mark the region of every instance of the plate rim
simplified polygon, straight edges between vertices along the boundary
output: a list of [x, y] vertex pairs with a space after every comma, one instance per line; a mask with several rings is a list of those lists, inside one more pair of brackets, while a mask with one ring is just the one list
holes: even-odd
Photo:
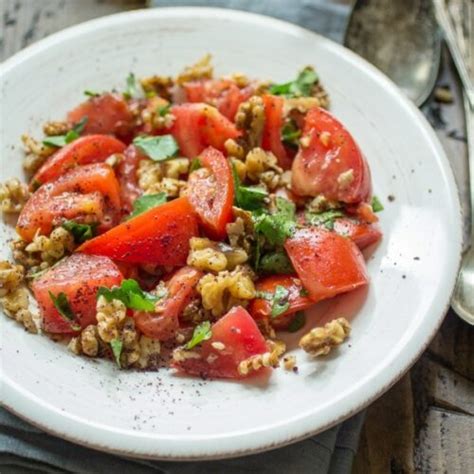
[[[101, 425], [95, 425], [93, 421], [67, 414], [38, 399], [6, 376], [0, 366], [2, 405], [17, 416], [48, 433], [86, 447], [118, 455], [125, 455], [144, 459], [185, 461], [222, 459], [254, 454], [285, 446], [322, 432], [350, 417], [373, 402], [390, 388], [406, 373], [428, 346], [443, 321], [450, 304], [450, 297], [443, 308], [435, 311], [436, 315], [431, 318], [431, 327], [416, 346], [388, 378], [383, 372], [373, 377], [383, 379], [373, 382], [377, 389], [367, 395], [356, 397], [364, 389], [360, 386], [348, 399], [347, 406], [340, 415], [317, 428], [301, 430], [295, 429], [295, 420], [290, 420], [285, 423], [286, 430], [281, 428], [272, 432], [272, 425], [246, 434], [231, 434], [215, 437], [203, 436], [188, 440], [186, 444], [178, 444], [175, 439], [160, 437], [160, 442], [165, 442], [166, 446], [155, 445], [155, 450], [138, 446], [126, 448], [122, 431]], [[343, 46], [310, 30], [282, 20], [259, 14], [230, 9], [206, 7], [163, 7], [152, 9], [141, 9], [118, 13], [83, 22], [55, 33], [14, 54], [0, 65], [0, 81], [4, 80], [10, 70], [59, 42], [87, 34], [110, 24], [128, 23], [143, 18], [170, 16], [177, 18], [187, 16], [218, 17], [240, 23], [254, 23], [280, 30], [287, 34], [293, 33], [321, 43], [351, 60], [355, 67], [363, 69], [399, 100], [401, 104], [418, 122], [435, 153], [433, 159], [438, 162], [442, 178], [447, 183], [446, 196], [449, 200], [454, 220], [457, 224], [453, 230], [453, 244], [456, 248], [457, 262], [450, 262], [453, 269], [449, 279], [444, 279], [450, 295], [453, 291], [462, 254], [462, 215], [458, 190], [451, 165], [441, 144], [435, 133], [420, 110], [406, 98], [394, 83], [373, 65]], [[257, 446], [238, 447], [244, 435], [250, 437], [260, 436]], [[149, 439], [149, 435], [127, 432], [127, 439]], [[199, 454], [189, 454], [191, 444], [200, 443]], [[415, 336], [415, 331], [404, 346], [402, 353], [406, 353]], [[220, 442], [219, 447], [215, 442], [218, 438]]]

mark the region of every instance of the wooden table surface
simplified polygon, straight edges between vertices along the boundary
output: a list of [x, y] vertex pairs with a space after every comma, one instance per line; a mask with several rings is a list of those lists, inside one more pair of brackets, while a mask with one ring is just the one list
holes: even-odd
[[[354, 473], [407, 473], [415, 471], [429, 473], [474, 473], [474, 328], [462, 322], [451, 310], [429, 348], [411, 370], [399, 382], [368, 409], [359, 449], [354, 466]], [[144, 7], [143, 0], [0, 0], [0, 61], [5, 59], [33, 42], [68, 26], [93, 18], [129, 9]], [[459, 179], [466, 175], [465, 157], [459, 154], [459, 144], [443, 142], [450, 156], [456, 157], [457, 161], [453, 165]], [[466, 192], [459, 180], [462, 195]]]

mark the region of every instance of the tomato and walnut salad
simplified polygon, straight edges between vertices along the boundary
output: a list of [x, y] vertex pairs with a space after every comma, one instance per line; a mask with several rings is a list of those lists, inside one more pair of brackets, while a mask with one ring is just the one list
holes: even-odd
[[[276, 337], [276, 331], [298, 332], [306, 325], [305, 310], [320, 301], [369, 284], [362, 250], [382, 238], [375, 213], [383, 208], [372, 192], [368, 163], [348, 130], [328, 111], [329, 99], [312, 66], [305, 67], [294, 80], [282, 84], [248, 79], [240, 73], [215, 79], [209, 54], [176, 77], [154, 76], [137, 80], [133, 74], [128, 75], [125, 92], [86, 92], [86, 100], [68, 113], [64, 121], [46, 123], [42, 142], [23, 135], [26, 152], [24, 167], [30, 178], [27, 186], [14, 177], [0, 186], [0, 200], [3, 213], [18, 214], [16, 228], [19, 238], [11, 242], [12, 261], [0, 261], [0, 302], [5, 313], [32, 331], [65, 341], [74, 354], [112, 359], [121, 368], [151, 369], [163, 364], [165, 351], [168, 365], [179, 373], [214, 378], [241, 378], [280, 366], [295, 370], [295, 356], [285, 355], [286, 345]], [[342, 316], [301, 336], [300, 347], [312, 356], [324, 355], [348, 337], [351, 325]], [[31, 293], [38, 305], [29, 305]]]

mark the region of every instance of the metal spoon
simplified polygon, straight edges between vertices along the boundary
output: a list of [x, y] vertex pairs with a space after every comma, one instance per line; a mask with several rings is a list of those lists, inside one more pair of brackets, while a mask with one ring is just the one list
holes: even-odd
[[347, 26], [344, 44], [376, 66], [395, 82], [417, 106], [421, 106], [431, 93], [435, 85], [439, 69], [441, 53], [441, 37], [434, 12], [432, 0], [356, 0]]

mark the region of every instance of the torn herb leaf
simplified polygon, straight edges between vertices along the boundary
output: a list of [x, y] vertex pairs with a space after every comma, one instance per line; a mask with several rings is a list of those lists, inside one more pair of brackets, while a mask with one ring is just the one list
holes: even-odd
[[189, 173], [191, 173], [196, 170], [201, 168], [202, 166], [201, 162], [199, 158], [196, 158], [192, 159], [190, 164]]
[[49, 136], [43, 140], [43, 144], [48, 145], [46, 146], [62, 147], [66, 145], [79, 138], [87, 122], [88, 118], [89, 117], [85, 116], [78, 122], [64, 135]]
[[268, 196], [268, 192], [264, 189], [256, 186], [242, 186], [234, 163], [232, 163], [232, 170], [234, 185], [235, 206], [245, 210], [258, 210], [263, 208], [265, 200]]
[[307, 220], [310, 225], [319, 226], [323, 226], [330, 230], [334, 230], [334, 223], [336, 218], [344, 217], [344, 213], [340, 210], [334, 209], [335, 210], [330, 210], [318, 213], [306, 212], [305, 216]]
[[72, 310], [69, 302], [65, 293], [61, 292], [56, 296], [50, 291], [48, 291], [50, 297], [55, 307], [62, 318], [68, 323], [69, 323], [72, 330], [77, 331], [81, 329], [81, 326], [77, 323], [75, 315]]
[[265, 254], [261, 257], [259, 267], [259, 271], [263, 273], [274, 274], [287, 274], [296, 273], [285, 251], [281, 250], [283, 251], [279, 251]]
[[133, 142], [142, 152], [154, 161], [161, 162], [175, 157], [179, 149], [178, 145], [173, 136], [168, 134], [169, 135], [153, 136], [139, 136], [134, 139]]
[[289, 146], [294, 147], [299, 147], [299, 139], [302, 132], [297, 128], [296, 123], [292, 120], [288, 120], [282, 128], [281, 133], [281, 138], [282, 142]]
[[375, 194], [372, 198], [371, 202], [372, 210], [376, 213], [384, 210], [384, 206], [381, 203], [379, 199]]
[[311, 66], [306, 66], [299, 74], [297, 78], [293, 81], [281, 84], [277, 84], [270, 87], [269, 92], [274, 95], [284, 95], [288, 97], [293, 97], [310, 96], [314, 86], [319, 80], [318, 76]]
[[164, 191], [159, 193], [155, 194], [144, 195], [136, 199], [133, 204], [133, 210], [129, 217], [132, 218], [137, 216], [150, 209], [161, 205], [167, 202], [167, 195]]
[[155, 310], [155, 303], [160, 300], [160, 298], [142, 290], [139, 285], [138, 282], [132, 279], [122, 280], [121, 286], [110, 289], [106, 287], [100, 287], [96, 297], [103, 296], [110, 302], [114, 299], [120, 300], [127, 308], [150, 312]]
[[186, 344], [185, 348], [189, 350], [206, 340], [208, 340], [212, 337], [212, 333], [211, 324], [209, 321], [205, 321], [194, 328], [193, 336], [190, 341]]
[[127, 100], [134, 98], [138, 96], [138, 88], [136, 78], [134, 74], [135, 73], [130, 72], [126, 80], [126, 89], [123, 95]]
[[110, 341], [110, 345], [116, 362], [119, 368], [121, 368], [121, 355], [123, 348], [123, 343], [121, 339], [114, 339]]
[[273, 296], [271, 313], [271, 317], [274, 318], [282, 314], [288, 310], [290, 306], [288, 299], [289, 295], [289, 291], [284, 287], [280, 285], [276, 285], [275, 292]]
[[62, 227], [72, 233], [75, 242], [79, 244], [84, 242], [89, 239], [95, 236], [96, 226], [97, 228], [97, 223], [91, 224], [81, 224], [74, 221], [65, 221], [62, 225]]

